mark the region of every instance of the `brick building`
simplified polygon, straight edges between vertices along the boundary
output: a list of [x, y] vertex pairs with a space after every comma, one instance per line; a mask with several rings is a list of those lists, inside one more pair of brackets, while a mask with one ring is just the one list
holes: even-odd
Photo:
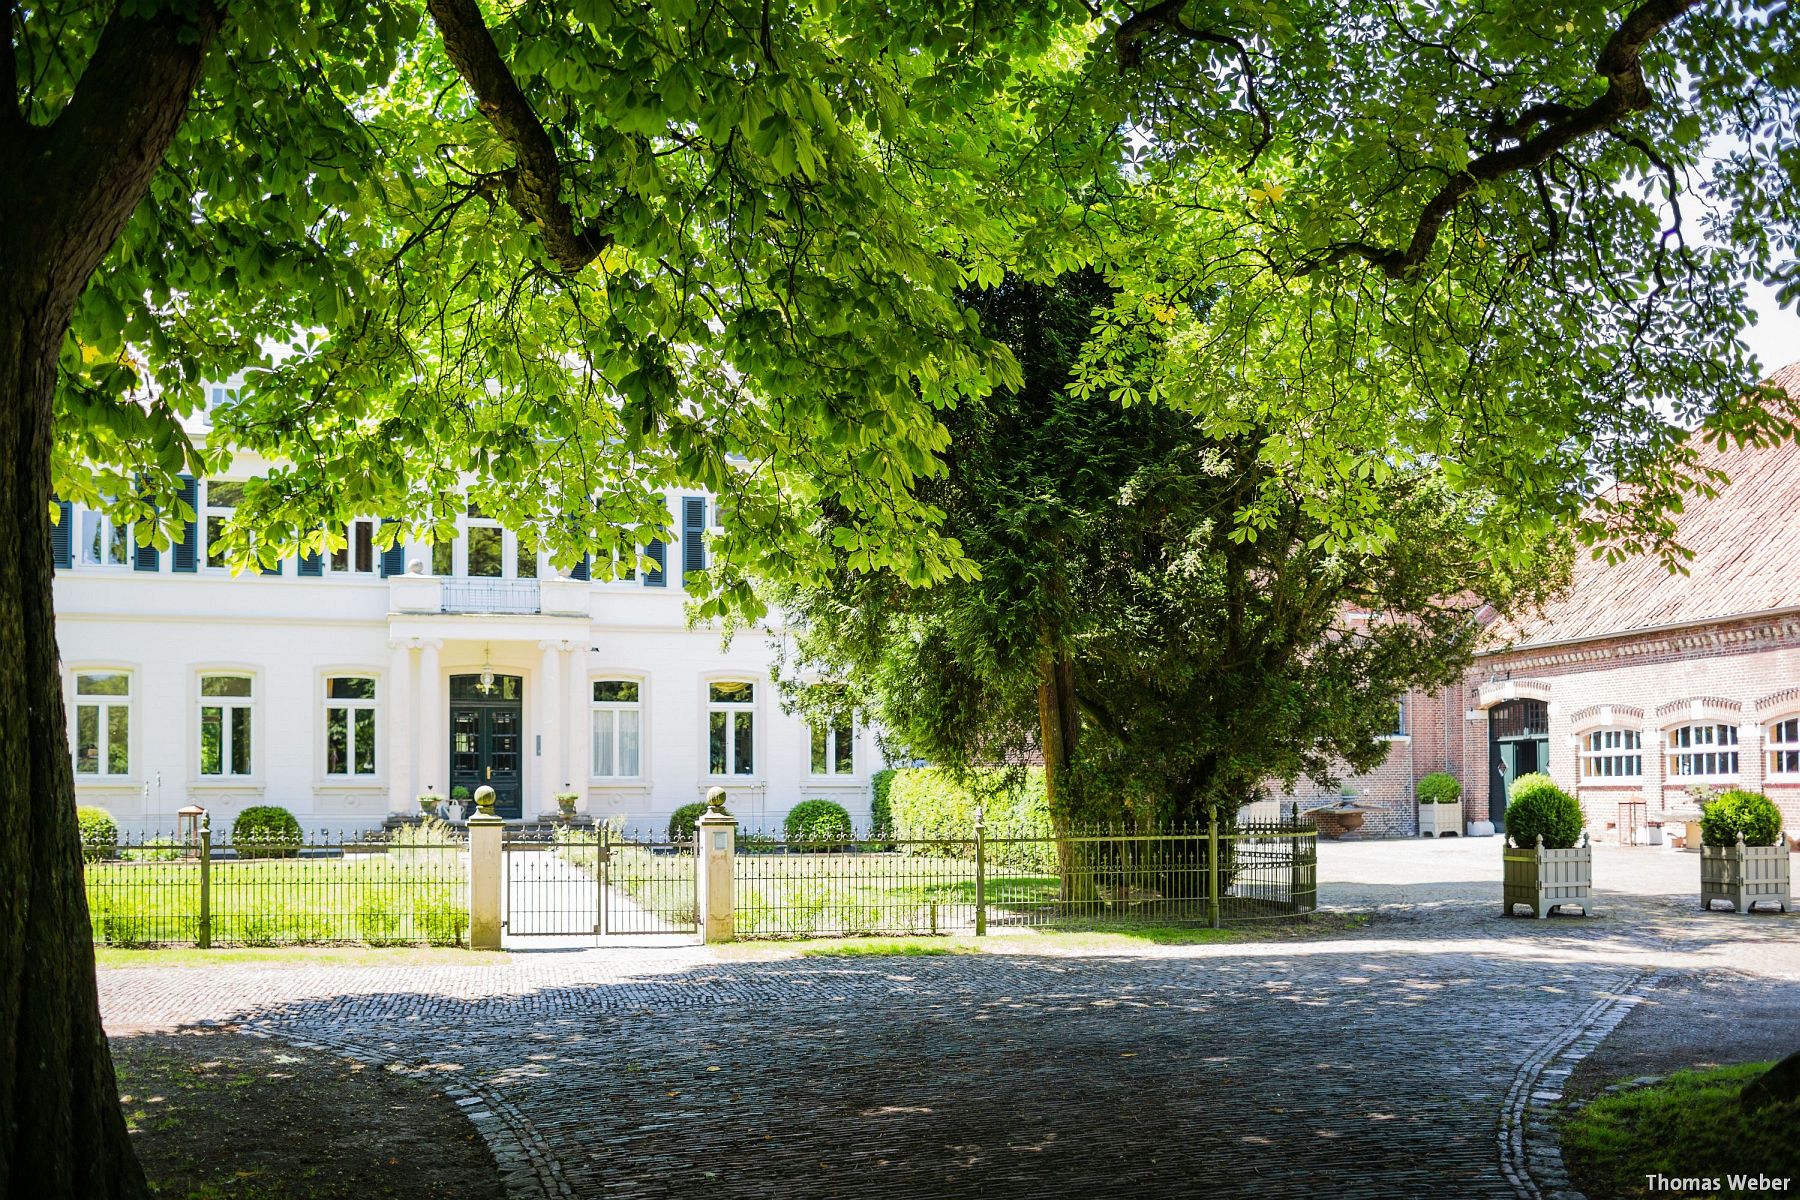
[[[1351, 777], [1339, 791], [1304, 789], [1281, 801], [1309, 808], [1352, 795], [1373, 809], [1358, 836], [1411, 835], [1418, 831], [1414, 786], [1421, 776], [1443, 769], [1462, 781], [1467, 832], [1480, 835], [1503, 830], [1506, 784], [1521, 774], [1541, 769], [1580, 799], [1596, 840], [1630, 840], [1651, 823], [1693, 812], [1692, 786], [1763, 790], [1780, 806], [1789, 832], [1800, 832], [1800, 446], [1786, 443], [1770, 448], [1705, 449], [1706, 459], [1732, 480], [1715, 499], [1694, 498], [1679, 517], [1679, 542], [1695, 553], [1686, 575], [1673, 575], [1655, 558], [1639, 557], [1614, 565], [1581, 557], [1566, 595], [1529, 621], [1490, 628], [1484, 649], [1460, 685], [1406, 697], [1388, 760], [1369, 774]], [[1800, 362], [1777, 373], [1772, 381], [1800, 397]]]

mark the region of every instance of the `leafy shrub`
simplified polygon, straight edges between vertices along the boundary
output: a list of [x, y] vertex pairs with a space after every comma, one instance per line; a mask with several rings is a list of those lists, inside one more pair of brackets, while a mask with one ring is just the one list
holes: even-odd
[[877, 839], [885, 840], [893, 836], [893, 819], [890, 794], [893, 782], [898, 772], [892, 768], [887, 768], [873, 774], [871, 778], [871, 835]]
[[364, 897], [356, 906], [355, 915], [360, 936], [363, 941], [371, 945], [387, 945], [399, 941], [401, 918], [385, 897], [376, 895]]
[[683, 844], [691, 843], [695, 837], [698, 819], [706, 810], [705, 803], [695, 802], [679, 806], [671, 815], [668, 826], [668, 837], [671, 842]]
[[1779, 809], [1767, 796], [1760, 793], [1741, 790], [1728, 790], [1703, 809], [1701, 819], [1703, 843], [1708, 846], [1734, 846], [1740, 833], [1747, 846], [1775, 846], [1780, 834], [1781, 816]]
[[[902, 847], [907, 853], [971, 857], [977, 810], [982, 810], [988, 839], [1048, 839], [1052, 835], [1042, 768], [1033, 768], [1023, 773], [992, 772], [961, 783], [945, 770], [937, 768], [904, 768], [897, 771], [888, 793], [895, 837], [908, 840]], [[991, 840], [987, 851], [990, 864], [1032, 872], [1052, 872], [1057, 869], [1054, 843], [1044, 841], [994, 844]], [[934, 838], [948, 839], [945, 844], [931, 845]]]
[[1451, 804], [1457, 802], [1461, 795], [1461, 785], [1455, 777], [1447, 773], [1439, 772], [1429, 774], [1418, 780], [1415, 790], [1416, 798], [1420, 804]]
[[1506, 831], [1518, 846], [1533, 849], [1540, 834], [1546, 849], [1567, 849], [1576, 845], [1584, 826], [1584, 819], [1578, 802], [1544, 774], [1532, 773], [1515, 778], [1510, 790], [1510, 800], [1505, 812]]
[[108, 810], [95, 806], [79, 806], [76, 810], [80, 839], [82, 843], [84, 860], [89, 861], [111, 858], [116, 854], [119, 835], [117, 823]]
[[851, 820], [846, 809], [831, 800], [816, 798], [801, 802], [788, 813], [784, 822], [784, 834], [789, 841], [841, 844], [850, 840], [852, 836]]
[[454, 800], [467, 801], [472, 798], [472, 794], [469, 788], [465, 785], [458, 784], [451, 787], [450, 792], [450, 799]]
[[415, 914], [417, 923], [422, 930], [426, 941], [435, 946], [457, 946], [464, 942], [469, 923], [469, 913], [466, 906], [456, 904], [448, 895], [436, 894], [416, 905]]
[[232, 845], [240, 857], [291, 857], [297, 853], [302, 837], [300, 825], [291, 812], [279, 806], [260, 805], [245, 808], [235, 818], [232, 829]]

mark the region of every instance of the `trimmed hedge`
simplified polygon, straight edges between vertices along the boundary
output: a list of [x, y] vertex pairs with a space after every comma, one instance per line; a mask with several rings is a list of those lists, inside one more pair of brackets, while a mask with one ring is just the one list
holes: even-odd
[[890, 795], [893, 782], [898, 772], [893, 768], [887, 768], [872, 774], [871, 779], [871, 835], [878, 839], [885, 839], [892, 836], [893, 820]]
[[696, 835], [698, 818], [706, 811], [706, 805], [700, 801], [679, 806], [671, 815], [668, 825], [668, 836], [670, 841], [676, 843], [691, 843]]
[[1416, 798], [1420, 804], [1451, 804], [1457, 802], [1461, 795], [1461, 785], [1455, 777], [1447, 773], [1437, 772], [1425, 776], [1419, 779], [1415, 787]]
[[297, 853], [302, 837], [302, 830], [297, 820], [290, 811], [280, 806], [258, 805], [245, 808], [235, 818], [232, 828], [232, 846], [240, 857], [290, 857]]
[[1710, 846], [1735, 846], [1740, 832], [1746, 845], [1763, 847], [1776, 845], [1781, 829], [1781, 812], [1767, 796], [1760, 793], [1734, 789], [1726, 791], [1703, 808], [1701, 819], [1703, 844]]
[[846, 808], [830, 800], [815, 798], [798, 803], [787, 815], [784, 821], [784, 834], [787, 840], [838, 844], [848, 842], [852, 836], [851, 820]]
[[116, 854], [119, 835], [119, 830], [116, 821], [106, 809], [95, 806], [78, 806], [76, 812], [80, 839], [82, 843], [84, 861], [91, 861], [111, 858]]
[[1541, 834], [1545, 849], [1567, 849], [1575, 846], [1581, 835], [1585, 822], [1578, 802], [1544, 774], [1532, 773], [1515, 778], [1510, 790], [1510, 800], [1505, 812], [1506, 832], [1520, 848], [1535, 848], [1537, 839]]

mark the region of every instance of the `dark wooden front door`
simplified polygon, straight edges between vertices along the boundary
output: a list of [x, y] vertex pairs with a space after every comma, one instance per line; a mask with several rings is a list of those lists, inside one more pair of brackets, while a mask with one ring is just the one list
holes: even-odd
[[514, 676], [495, 676], [490, 687], [483, 689], [479, 675], [453, 676], [450, 681], [450, 786], [465, 788], [471, 797], [481, 785], [491, 786], [496, 792], [496, 814], [518, 820], [522, 815], [522, 680]]
[[1490, 732], [1490, 783], [1489, 816], [1497, 833], [1504, 833], [1506, 808], [1510, 786], [1521, 775], [1547, 771], [1549, 766], [1548, 705], [1544, 701], [1532, 699], [1515, 699], [1496, 706], [1489, 712]]

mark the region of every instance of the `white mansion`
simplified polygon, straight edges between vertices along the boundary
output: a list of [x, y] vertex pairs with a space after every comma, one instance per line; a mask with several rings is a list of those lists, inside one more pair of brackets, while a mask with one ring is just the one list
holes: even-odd
[[812, 728], [780, 708], [765, 637], [746, 631], [724, 647], [717, 629], [687, 625], [683, 575], [706, 565], [703, 537], [714, 508], [704, 495], [670, 495], [678, 540], [645, 551], [666, 567], [620, 581], [592, 582], [584, 568], [564, 576], [478, 511], [462, 516], [454, 544], [379, 546], [375, 519], [354, 522], [342, 552], [284, 560], [277, 570], [234, 575], [210, 546], [250, 473], [240, 463], [227, 477], [187, 482], [198, 519], [170, 552], [133, 544], [129, 530], [66, 502], [55, 532], [55, 601], [78, 802], [108, 808], [127, 829], [174, 831], [178, 809], [198, 803], [220, 830], [246, 805], [275, 804], [293, 811], [305, 829], [347, 832], [378, 827], [392, 814], [417, 813], [419, 793], [468, 794], [485, 782], [497, 790], [501, 815], [529, 820], [557, 812], [556, 794], [577, 792], [579, 812], [649, 827], [719, 785], [747, 830], [772, 825], [804, 798], [828, 797], [866, 820], [870, 773], [882, 766], [874, 738], [861, 727]]

